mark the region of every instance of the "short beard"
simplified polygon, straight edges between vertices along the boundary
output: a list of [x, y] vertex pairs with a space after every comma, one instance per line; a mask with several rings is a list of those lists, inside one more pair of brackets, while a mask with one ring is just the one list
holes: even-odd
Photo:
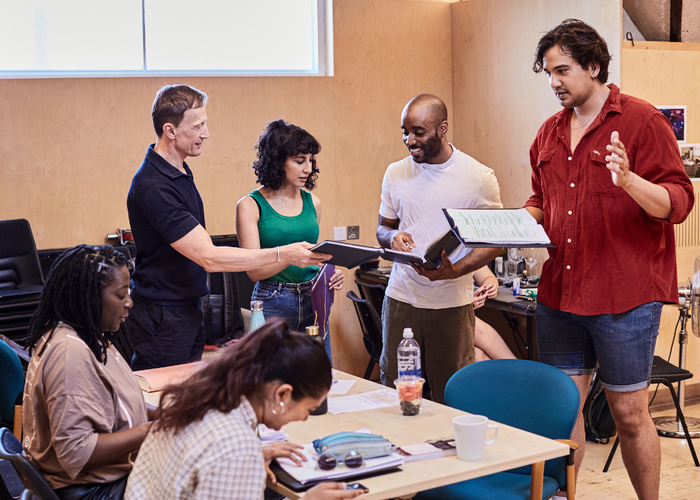
[[442, 141], [438, 133], [438, 129], [436, 127], [435, 131], [435, 135], [426, 140], [424, 148], [424, 158], [422, 163], [430, 163], [430, 161], [441, 153], [442, 145]]

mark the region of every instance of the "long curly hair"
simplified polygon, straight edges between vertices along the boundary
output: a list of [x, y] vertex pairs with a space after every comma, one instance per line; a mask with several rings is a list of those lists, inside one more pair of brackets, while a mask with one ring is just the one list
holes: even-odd
[[305, 182], [305, 189], [314, 190], [319, 170], [316, 164], [315, 155], [320, 152], [321, 147], [317, 140], [305, 130], [295, 125], [286, 123], [283, 119], [269, 122], [259, 138], [255, 148], [257, 152], [257, 159], [252, 166], [257, 177], [257, 182], [274, 190], [280, 189], [284, 184], [286, 177], [285, 163], [288, 158], [301, 154], [311, 154], [312, 171]]
[[[87, 345], [99, 361], [106, 365], [107, 360], [106, 353], [113, 332], [101, 332], [102, 310], [102, 289], [112, 283], [120, 269], [127, 266], [127, 258], [109, 245], [98, 246], [80, 245], [63, 252], [52, 266], [41, 293], [39, 305], [30, 322], [27, 338], [28, 345], [34, 348], [41, 337], [49, 331], [49, 339], [59, 322], [69, 325]], [[43, 349], [36, 354], [41, 356]]]
[[170, 386], [163, 390], [154, 423], [154, 430], [178, 432], [194, 422], [201, 420], [210, 409], [227, 413], [238, 407], [243, 396], [249, 399], [253, 395], [258, 393], [267, 382], [275, 381], [292, 385], [292, 399], [298, 401], [306, 397], [319, 398], [329, 390], [332, 383], [332, 376], [330, 362], [322, 345], [306, 334], [290, 331], [286, 322], [278, 318], [274, 318], [255, 331], [229, 347], [209, 365], [182, 384]]
[[599, 63], [600, 70], [596, 78], [602, 83], [606, 83], [608, 76], [608, 66], [612, 58], [609, 53], [606, 41], [602, 38], [594, 28], [582, 21], [575, 19], [566, 19], [543, 36], [538, 43], [533, 70], [537, 74], [544, 69], [543, 60], [545, 53], [554, 46], [560, 46], [563, 52], [571, 57], [584, 69], [588, 69], [591, 63]]

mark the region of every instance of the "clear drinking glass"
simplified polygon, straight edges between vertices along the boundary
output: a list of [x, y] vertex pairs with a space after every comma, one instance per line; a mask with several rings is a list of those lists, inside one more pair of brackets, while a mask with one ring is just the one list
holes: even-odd
[[525, 261], [530, 268], [528, 273], [529, 279], [534, 279], [537, 277], [533, 271], [534, 266], [538, 263], [538, 249], [534, 248], [529, 248], [524, 250], [523, 255]]

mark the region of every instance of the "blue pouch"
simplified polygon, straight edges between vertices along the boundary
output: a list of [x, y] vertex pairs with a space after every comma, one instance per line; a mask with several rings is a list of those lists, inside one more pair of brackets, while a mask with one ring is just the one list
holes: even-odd
[[314, 440], [313, 445], [315, 450], [319, 455], [325, 453], [331, 453], [337, 457], [344, 457], [353, 451], [358, 453], [367, 459], [379, 457], [388, 455], [396, 451], [396, 446], [384, 437], [378, 435], [344, 431], [327, 436], [321, 439]]

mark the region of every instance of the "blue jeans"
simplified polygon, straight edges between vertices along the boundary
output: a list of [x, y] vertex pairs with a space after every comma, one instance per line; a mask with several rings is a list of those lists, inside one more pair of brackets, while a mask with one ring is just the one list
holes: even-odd
[[606, 389], [616, 392], [631, 392], [649, 387], [655, 346], [660, 320], [662, 305], [660, 301], [641, 305], [625, 313], [588, 316], [583, 316], [552, 309], [538, 302], [535, 318], [537, 323], [537, 342], [540, 360], [561, 369], [569, 375], [583, 375], [593, 373], [597, 363], [602, 384]]
[[[313, 281], [309, 281], [297, 284], [272, 281], [258, 281], [255, 285], [251, 300], [260, 300], [263, 304], [263, 313], [266, 320], [274, 317], [278, 317], [286, 321], [292, 331], [306, 332], [306, 326], [314, 326], [314, 314], [310, 292]], [[327, 328], [323, 333], [325, 347], [328, 357], [332, 362], [330, 334]]]

